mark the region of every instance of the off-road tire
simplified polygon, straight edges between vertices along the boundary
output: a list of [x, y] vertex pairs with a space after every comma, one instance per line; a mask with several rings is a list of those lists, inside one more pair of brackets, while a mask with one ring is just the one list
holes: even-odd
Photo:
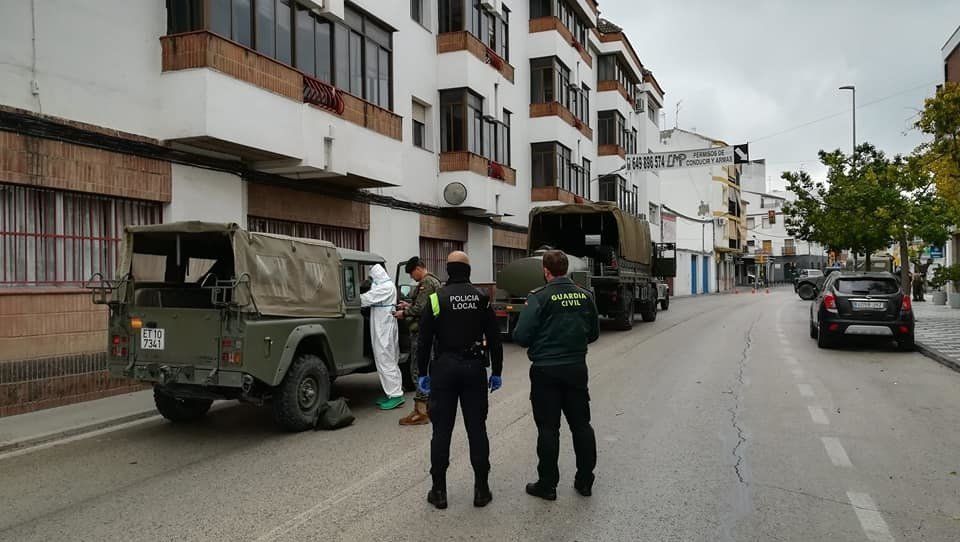
[[798, 286], [797, 291], [800, 298], [804, 300], [812, 300], [816, 297], [817, 293], [816, 288], [812, 285], [808, 283], [805, 283]]
[[655, 299], [653, 302], [646, 304], [642, 304], [640, 310], [640, 314], [643, 322], [653, 322], [656, 320], [658, 311], [658, 303]]
[[897, 350], [904, 352], [911, 352], [915, 351], [916, 347], [915, 342], [915, 337], [912, 333], [906, 337], [902, 337], [897, 340]]
[[668, 311], [670, 303], [670, 298], [668, 294], [664, 299], [660, 300], [659, 305], [660, 303], [660, 309], [664, 311]]
[[623, 309], [621, 313], [616, 316], [614, 323], [616, 329], [622, 331], [627, 331], [632, 330], [635, 313], [635, 302], [632, 295], [628, 295], [624, 296]]
[[189, 423], [200, 419], [208, 412], [211, 407], [213, 401], [209, 400], [192, 398], [178, 398], [165, 391], [159, 386], [154, 386], [153, 392], [156, 408], [161, 415], [168, 420], [175, 423]]
[[310, 354], [299, 354], [291, 364], [283, 380], [273, 391], [272, 406], [275, 420], [280, 427], [289, 432], [301, 432], [314, 426], [319, 406], [327, 402], [330, 398], [331, 382], [327, 368], [320, 357]]

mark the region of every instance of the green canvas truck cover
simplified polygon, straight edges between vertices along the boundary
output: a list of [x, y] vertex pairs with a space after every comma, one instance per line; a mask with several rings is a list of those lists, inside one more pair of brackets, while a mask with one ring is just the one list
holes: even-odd
[[617, 225], [619, 244], [619, 255], [626, 260], [645, 265], [652, 265], [652, 250], [650, 229], [648, 223], [624, 212], [617, 206], [611, 203], [584, 203], [553, 206], [536, 207], [530, 211], [530, 232], [528, 236], [529, 250], [534, 251], [543, 243], [541, 227], [541, 221], [544, 217], [553, 216], [558, 216], [575, 220], [577, 216], [601, 214], [611, 215]]
[[[138, 254], [168, 254], [171, 241], [178, 244], [177, 237], [197, 239], [222, 235], [228, 238], [232, 251], [236, 278], [249, 278], [249, 288], [242, 285], [235, 289], [236, 300], [243, 311], [273, 316], [298, 317], [342, 317], [344, 312], [340, 275], [340, 258], [336, 247], [331, 243], [319, 240], [297, 238], [281, 235], [249, 232], [234, 224], [189, 221], [146, 226], [130, 226], [126, 228], [122, 247], [118, 278], [131, 274], [135, 240]], [[203, 257], [201, 250], [195, 257]], [[233, 277], [220, 277], [225, 280]]]

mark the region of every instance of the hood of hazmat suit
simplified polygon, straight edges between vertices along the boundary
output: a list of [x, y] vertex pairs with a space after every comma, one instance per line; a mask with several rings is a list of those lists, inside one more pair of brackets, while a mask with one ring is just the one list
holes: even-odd
[[389, 397], [397, 397], [402, 395], [402, 377], [399, 369], [398, 322], [393, 315], [397, 299], [396, 287], [383, 267], [378, 264], [371, 268], [370, 275], [373, 284], [368, 292], [361, 294], [361, 306], [370, 308], [370, 327], [372, 348], [378, 371], [385, 394]]

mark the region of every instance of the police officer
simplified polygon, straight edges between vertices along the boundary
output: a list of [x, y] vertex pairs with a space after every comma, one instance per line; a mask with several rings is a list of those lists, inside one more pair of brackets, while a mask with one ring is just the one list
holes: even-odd
[[586, 358], [588, 345], [599, 338], [598, 314], [592, 294], [576, 285], [567, 277], [568, 259], [564, 252], [552, 250], [543, 253], [543, 266], [546, 285], [530, 293], [513, 334], [514, 342], [528, 349], [528, 357], [533, 362], [530, 370], [532, 410], [538, 431], [537, 451], [539, 479], [525, 487], [528, 494], [548, 500], [555, 500], [559, 474], [558, 464], [560, 417], [564, 413], [572, 434], [577, 468], [573, 487], [583, 496], [591, 496], [597, 455], [595, 436], [591, 426]]
[[[422, 315], [430, 306], [430, 295], [438, 291], [441, 286], [439, 279], [427, 270], [426, 265], [420, 257], [414, 256], [408, 260], [405, 266], [405, 270], [418, 284], [412, 294], [413, 303], [401, 303], [399, 309], [395, 314], [398, 319], [407, 321], [410, 334], [411, 347], [410, 358], [410, 371], [414, 383], [419, 380], [419, 365], [417, 361], [419, 322]], [[418, 389], [415, 396], [414, 409], [410, 414], [399, 420], [399, 424], [404, 426], [429, 424], [430, 420], [427, 407], [428, 396]]]
[[[491, 392], [500, 388], [503, 355], [497, 323], [488, 296], [471, 285], [469, 259], [465, 253], [457, 251], [449, 255], [447, 264], [448, 280], [446, 285], [430, 297], [431, 307], [421, 317], [417, 360], [420, 373], [418, 385], [423, 392], [429, 394], [429, 408], [433, 431], [431, 443], [431, 475], [434, 482], [426, 500], [440, 510], [447, 508], [446, 473], [449, 463], [449, 450], [459, 401], [469, 442], [471, 464], [475, 475], [475, 506], [484, 507], [493, 499], [488, 483], [489, 465], [489, 445], [486, 427], [488, 408], [488, 386]], [[487, 352], [492, 362], [492, 375], [487, 379]], [[436, 359], [430, 364], [431, 345], [436, 349]]]

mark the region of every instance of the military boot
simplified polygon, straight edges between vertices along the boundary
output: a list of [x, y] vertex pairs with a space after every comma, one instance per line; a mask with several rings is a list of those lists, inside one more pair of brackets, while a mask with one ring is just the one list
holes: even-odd
[[488, 480], [488, 474], [486, 473], [475, 475], [475, 490], [474, 507], [484, 507], [492, 501], [492, 494], [489, 487]]
[[415, 401], [414, 410], [407, 416], [399, 420], [399, 425], [407, 426], [418, 425], [422, 425], [430, 423], [429, 415], [427, 409], [427, 403], [424, 401]]
[[447, 495], [446, 490], [445, 475], [433, 475], [433, 485], [427, 496], [427, 501], [436, 508], [442, 510], [447, 508]]

